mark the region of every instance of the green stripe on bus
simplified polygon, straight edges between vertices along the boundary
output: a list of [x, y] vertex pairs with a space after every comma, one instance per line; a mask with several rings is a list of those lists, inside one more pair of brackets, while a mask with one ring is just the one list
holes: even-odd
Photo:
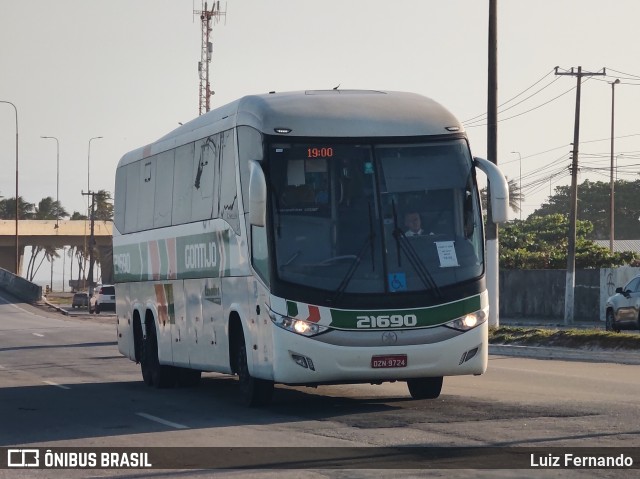
[[[170, 279], [215, 278], [230, 275], [233, 264], [237, 259], [231, 257], [230, 234], [228, 230], [184, 236], [173, 239], [157, 239], [158, 261], [158, 271], [151, 271], [149, 263], [148, 242], [114, 247], [114, 278], [116, 282], [141, 281], [152, 279], [153, 273], [157, 274], [159, 280]], [[171, 258], [175, 258], [176, 265], [171, 264]]]
[[114, 247], [114, 278], [116, 282], [139, 281], [148, 279], [148, 247], [146, 243], [137, 244]]
[[426, 308], [421, 308], [401, 310], [345, 310], [331, 309], [331, 315], [332, 319], [331, 324], [331, 328], [344, 329], [357, 329], [358, 317], [373, 317], [397, 315], [404, 316], [408, 314], [416, 315], [417, 320], [415, 328], [440, 325], [462, 316], [482, 309], [481, 300], [481, 294], [473, 297], [450, 303]]

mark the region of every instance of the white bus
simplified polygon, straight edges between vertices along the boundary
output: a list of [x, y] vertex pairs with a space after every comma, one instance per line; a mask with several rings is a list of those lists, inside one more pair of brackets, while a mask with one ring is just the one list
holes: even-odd
[[487, 368], [488, 306], [482, 214], [476, 177], [478, 167], [489, 176], [494, 221], [506, 220], [508, 198], [505, 179], [492, 163], [472, 157], [462, 125], [442, 105], [420, 95], [395, 92], [330, 90], [248, 96], [196, 118], [153, 143], [126, 154], [119, 163], [116, 177], [113, 233], [118, 345], [121, 353], [140, 364], [145, 383], [158, 387], [198, 383], [202, 371], [237, 374], [241, 399], [252, 407], [270, 402], [275, 384], [309, 385], [406, 381], [412, 398], [437, 398], [445, 375], [482, 374]]

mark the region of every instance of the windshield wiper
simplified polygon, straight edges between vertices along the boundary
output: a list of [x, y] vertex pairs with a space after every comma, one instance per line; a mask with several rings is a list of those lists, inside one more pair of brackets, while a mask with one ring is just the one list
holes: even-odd
[[416, 272], [419, 278], [427, 289], [434, 294], [437, 299], [442, 299], [442, 294], [437, 284], [428, 269], [407, 238], [403, 230], [398, 225], [398, 221], [395, 201], [392, 200], [392, 207], [394, 223], [394, 228], [392, 235], [396, 241], [398, 260], [398, 265], [401, 266], [401, 251], [405, 254], [409, 262]]
[[331, 302], [337, 301], [341, 298], [358, 268], [364, 255], [369, 247], [371, 248], [372, 267], [372, 271], [375, 271], [375, 250], [374, 246], [375, 232], [371, 208], [371, 203], [368, 204], [369, 234], [366, 239], [357, 255], [353, 259], [351, 264], [345, 275], [335, 291]]

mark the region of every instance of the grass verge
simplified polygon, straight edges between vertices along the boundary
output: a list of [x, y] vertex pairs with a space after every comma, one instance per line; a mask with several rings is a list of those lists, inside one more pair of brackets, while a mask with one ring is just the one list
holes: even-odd
[[489, 329], [489, 343], [494, 344], [532, 346], [563, 347], [592, 350], [620, 350], [627, 351], [640, 350], [640, 335], [609, 332], [595, 329], [577, 329], [557, 330], [519, 327], [501, 327]]

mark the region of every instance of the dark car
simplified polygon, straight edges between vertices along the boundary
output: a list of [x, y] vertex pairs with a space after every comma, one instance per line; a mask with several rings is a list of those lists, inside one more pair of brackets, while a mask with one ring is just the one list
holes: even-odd
[[616, 289], [616, 294], [607, 299], [606, 306], [606, 330], [619, 332], [622, 329], [640, 329], [640, 274], [628, 282], [624, 287], [620, 287]]
[[73, 309], [78, 308], [87, 308], [89, 303], [89, 300], [88, 293], [84, 292], [78, 292], [73, 295], [72, 303], [72, 307]]

